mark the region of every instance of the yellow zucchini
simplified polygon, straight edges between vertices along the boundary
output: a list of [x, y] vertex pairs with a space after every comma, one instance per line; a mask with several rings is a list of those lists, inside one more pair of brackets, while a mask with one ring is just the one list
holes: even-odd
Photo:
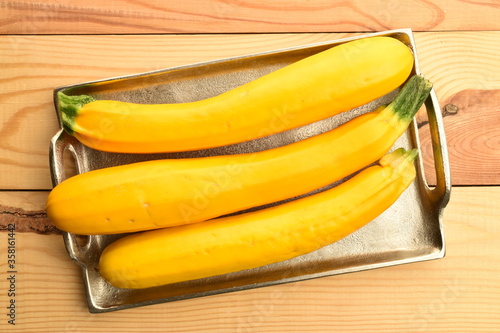
[[392, 205], [413, 180], [415, 176], [413, 161], [417, 153], [416, 150], [407, 151], [400, 149], [383, 157], [378, 165], [367, 168], [349, 180], [332, 189], [280, 205], [252, 212], [189, 225], [162, 229], [129, 235], [112, 243], [102, 253], [99, 266], [100, 274], [112, 285], [119, 288], [144, 288], [214, 276], [257, 267], [285, 260], [311, 252], [334, 242], [350, 234], [368, 223]]
[[304, 194], [332, 183], [376, 161], [386, 153], [405, 130], [431, 89], [431, 84], [421, 76], [413, 76], [403, 87], [393, 102], [386, 107], [360, 116], [333, 130], [286, 146], [254, 153], [186, 159], [157, 160], [126, 165], [92, 171], [69, 178], [54, 188], [47, 199], [47, 215], [59, 229], [78, 234], [108, 234], [139, 231], [203, 221], [230, 213], [274, 202]]
[[413, 55], [406, 45], [392, 37], [373, 37], [345, 43], [301, 60], [234, 89], [208, 99], [187, 103], [145, 105], [106, 100], [95, 100], [88, 95], [68, 96], [59, 91], [58, 98], [64, 128], [84, 144], [95, 149], [112, 152], [133, 153], [150, 153], [188, 151], [222, 146], [242, 142], [291, 129], [326, 118], [369, 102], [397, 88], [408, 78], [413, 66]]

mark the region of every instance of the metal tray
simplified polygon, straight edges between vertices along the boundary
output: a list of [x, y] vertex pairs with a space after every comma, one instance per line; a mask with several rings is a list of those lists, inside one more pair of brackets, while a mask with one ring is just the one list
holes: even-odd
[[[111, 242], [123, 235], [99, 236], [79, 236], [68, 233], [62, 233], [69, 256], [81, 266], [89, 311], [93, 313], [104, 312], [266, 286], [363, 270], [445, 257], [445, 246], [441, 218], [442, 212], [449, 199], [451, 184], [446, 145], [440, 109], [433, 90], [425, 104], [428, 115], [433, 147], [437, 183], [435, 187], [430, 188], [425, 180], [422, 159], [417, 160], [417, 179], [390, 209], [366, 226], [346, 238], [312, 253], [279, 263], [225, 275], [140, 290], [129, 290], [113, 288], [99, 276], [98, 262], [101, 251]], [[146, 73], [56, 88], [54, 92], [54, 101], [61, 128], [60, 111], [57, 107], [57, 92], [62, 91], [68, 94], [88, 94], [98, 99], [111, 99], [143, 103], [187, 102], [216, 95], [305, 57], [350, 40], [379, 35], [388, 36], [399, 39], [410, 47], [415, 55], [414, 73], [420, 73], [413, 37], [410, 28], [383, 32], [232, 58], [195, 64]], [[75, 159], [78, 173], [111, 166], [145, 160], [164, 158], [195, 157], [255, 151], [283, 145], [329, 130], [361, 113], [370, 111], [383, 103], [389, 102], [396, 95], [395, 91], [377, 100], [331, 118], [292, 130], [257, 140], [215, 149], [181, 153], [140, 155], [105, 153], [88, 148], [66, 133], [62, 129], [52, 138], [50, 146], [50, 163], [53, 185], [57, 185], [65, 179], [63, 153], [68, 150]], [[419, 147], [417, 127], [414, 121], [409, 129], [394, 146], [409, 148]]]

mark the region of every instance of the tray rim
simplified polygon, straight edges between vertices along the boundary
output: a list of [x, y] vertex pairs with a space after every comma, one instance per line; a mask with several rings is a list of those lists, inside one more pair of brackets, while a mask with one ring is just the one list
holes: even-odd
[[[343, 274], [391, 266], [444, 258], [446, 249], [442, 217], [443, 211], [449, 200], [451, 189], [451, 184], [447, 151], [441, 115], [437, 98], [434, 90], [432, 90], [429, 99], [429, 106], [433, 107], [436, 115], [435, 121], [438, 132], [438, 139], [440, 144], [445, 143], [440, 154], [445, 157], [442, 163], [444, 182], [439, 189], [429, 190], [429, 194], [439, 201], [437, 206], [438, 212], [438, 228], [441, 236], [442, 246], [438, 251], [428, 254], [390, 261], [327, 271], [308, 275], [303, 275], [271, 281], [192, 294], [172, 297], [165, 299], [158, 299], [108, 307], [102, 307], [95, 304], [88, 281], [88, 267], [80, 262], [75, 253], [76, 242], [72, 234], [63, 231], [63, 238], [70, 258], [78, 263], [82, 270], [89, 312], [94, 313], [102, 313], [143, 306], [226, 293], [281, 284], [302, 281], [310, 279]], [[52, 151], [60, 139], [65, 136], [57, 105], [57, 92], [92, 85], [97, 85], [116, 81], [125, 80], [160, 74], [171, 71], [183, 70], [259, 56], [263, 56], [333, 44], [343, 43], [353, 40], [382, 35], [404, 34], [408, 37], [415, 56], [414, 63], [414, 69], [417, 74], [421, 74], [418, 62], [414, 37], [411, 29], [405, 28], [371, 33], [283, 48], [233, 57], [229, 57], [177, 66], [150, 71], [102, 79], [58, 87], [54, 89], [53, 98], [60, 129], [52, 139], [50, 149]], [[53, 186], [59, 183], [57, 173], [51, 158], [50, 168]], [[423, 163], [420, 156], [417, 162], [423, 171]], [[413, 130], [418, 130], [414, 120], [412, 124]], [[78, 174], [82, 168], [77, 165]], [[420, 146], [417, 135], [417, 146]]]

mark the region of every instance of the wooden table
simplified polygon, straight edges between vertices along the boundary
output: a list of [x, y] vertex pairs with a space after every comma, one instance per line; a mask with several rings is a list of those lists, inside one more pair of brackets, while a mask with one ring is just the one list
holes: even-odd
[[[0, 228], [0, 332], [470, 332], [500, 332], [500, 47], [500, 6], [497, 0], [477, 1], [440, 0], [426, 1], [263, 1], [159, 1], [85, 1], [52, 0], [43, 2], [27, 1], [0, 1]], [[103, 314], [90, 314], [87, 310], [80, 269], [67, 255], [61, 236], [48, 220], [44, 211], [44, 203], [51, 187], [48, 160], [48, 143], [58, 128], [51, 97], [54, 87], [208, 60], [339, 38], [367, 32], [411, 27], [414, 31], [422, 72], [433, 81], [445, 115], [444, 120], [449, 146], [453, 185], [451, 200], [443, 215], [448, 254], [444, 259], [362, 272]], [[8, 238], [15, 238], [15, 262], [13, 268], [8, 266]], [[8, 323], [11, 303], [15, 301], [15, 326]], [[15, 233], [7, 230], [15, 225]]]

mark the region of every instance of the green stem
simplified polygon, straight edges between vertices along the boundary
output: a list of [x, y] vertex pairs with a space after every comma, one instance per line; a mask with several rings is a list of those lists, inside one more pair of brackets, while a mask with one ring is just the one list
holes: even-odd
[[396, 115], [400, 121], [403, 121], [409, 124], [427, 98], [432, 88], [432, 83], [420, 75], [413, 75], [402, 88], [396, 97], [383, 112], [389, 112]]
[[84, 105], [94, 101], [92, 97], [87, 95], [69, 96], [59, 91], [57, 95], [58, 101], [59, 110], [61, 111], [61, 119], [63, 124], [63, 128], [70, 134], [73, 134], [75, 125], [75, 119], [79, 112], [79, 111]]

